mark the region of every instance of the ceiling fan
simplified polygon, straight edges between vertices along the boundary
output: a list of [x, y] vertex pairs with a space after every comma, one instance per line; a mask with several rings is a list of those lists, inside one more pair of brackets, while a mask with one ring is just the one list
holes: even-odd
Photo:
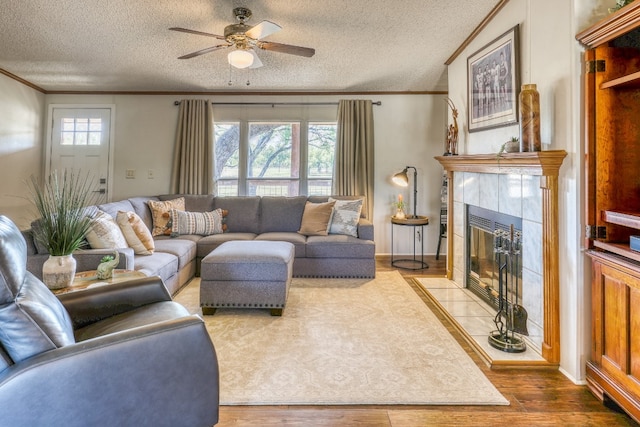
[[184, 28], [174, 27], [168, 29], [170, 30], [211, 37], [224, 41], [225, 43], [207, 48], [181, 56], [177, 59], [188, 59], [218, 50], [232, 47], [236, 48], [228, 54], [228, 60], [231, 65], [237, 68], [257, 68], [263, 65], [255, 51], [256, 48], [271, 51], [307, 57], [312, 57], [315, 53], [315, 49], [279, 43], [264, 41], [262, 39], [282, 29], [279, 25], [265, 20], [254, 26], [250, 26], [245, 23], [253, 15], [250, 9], [242, 7], [237, 7], [232, 10], [239, 23], [226, 26], [224, 30], [224, 36]]

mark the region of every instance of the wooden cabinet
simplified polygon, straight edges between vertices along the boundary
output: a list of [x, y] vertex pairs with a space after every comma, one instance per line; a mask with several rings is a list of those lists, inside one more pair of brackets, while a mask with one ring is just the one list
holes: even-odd
[[636, 420], [640, 420], [640, 272], [637, 265], [628, 262], [621, 257], [604, 252], [593, 251], [591, 255], [593, 268], [592, 289], [592, 335], [591, 356], [586, 366], [587, 382], [592, 392], [602, 401], [610, 397]]
[[586, 367], [587, 382], [592, 392], [602, 400], [613, 399], [636, 420], [640, 422], [640, 253], [630, 248], [630, 236], [640, 235], [640, 1], [627, 6], [577, 35], [577, 39], [586, 46], [583, 74], [585, 157], [585, 241], [592, 264], [592, 342], [590, 358]]

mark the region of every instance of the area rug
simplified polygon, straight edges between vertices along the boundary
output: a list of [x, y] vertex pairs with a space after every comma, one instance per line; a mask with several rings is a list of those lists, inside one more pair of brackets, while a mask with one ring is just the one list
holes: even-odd
[[[219, 357], [220, 381], [220, 404], [225, 405], [319, 405], [398, 404], [425, 405], [509, 405], [508, 401], [501, 395], [398, 272], [378, 272], [374, 280], [346, 279], [293, 279], [283, 317], [271, 317], [268, 310], [250, 309], [218, 309], [214, 316], [203, 316]], [[199, 279], [195, 279], [174, 298], [194, 313], [201, 313], [199, 306]]]

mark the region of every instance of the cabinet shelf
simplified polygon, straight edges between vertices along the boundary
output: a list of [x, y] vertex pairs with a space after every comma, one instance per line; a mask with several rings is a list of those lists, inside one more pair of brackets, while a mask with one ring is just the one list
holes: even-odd
[[608, 223], [619, 225], [631, 228], [640, 230], [640, 213], [631, 212], [613, 211], [603, 211], [603, 220]]
[[611, 80], [602, 83], [600, 87], [602, 89], [613, 88], [617, 87], [624, 88], [640, 88], [640, 71], [633, 73]]
[[605, 250], [635, 261], [640, 262], [640, 252], [634, 251], [631, 250], [628, 242], [624, 243], [594, 241], [593, 243], [595, 247]]

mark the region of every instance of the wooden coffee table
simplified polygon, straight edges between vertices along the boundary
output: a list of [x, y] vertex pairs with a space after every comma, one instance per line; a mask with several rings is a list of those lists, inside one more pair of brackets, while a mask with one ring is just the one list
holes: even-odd
[[133, 279], [147, 277], [144, 273], [135, 270], [115, 269], [111, 279], [97, 279], [97, 270], [93, 270], [77, 272], [74, 278], [72, 285], [66, 288], [52, 290], [53, 293], [57, 295], [67, 293], [99, 286], [103, 286]]

